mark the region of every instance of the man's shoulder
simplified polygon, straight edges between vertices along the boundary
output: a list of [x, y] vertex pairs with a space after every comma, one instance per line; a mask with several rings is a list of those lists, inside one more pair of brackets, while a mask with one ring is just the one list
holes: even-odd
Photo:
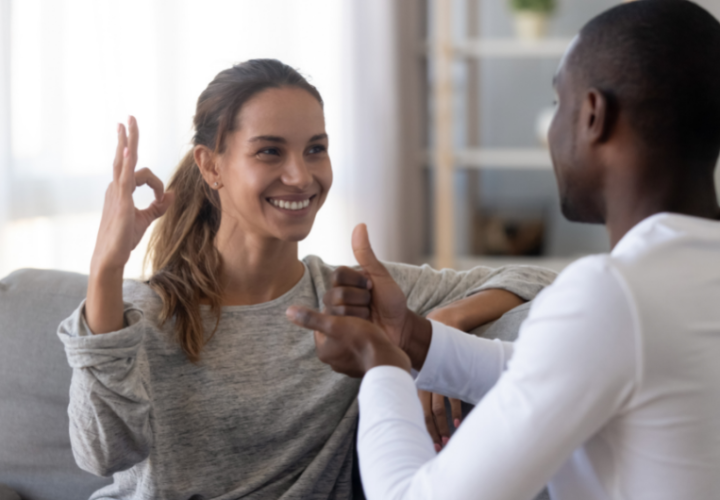
[[535, 300], [536, 306], [553, 304], [553, 308], [559, 307], [565, 310], [581, 310], [588, 307], [598, 308], [608, 306], [616, 300], [608, 300], [610, 296], [618, 298], [623, 302], [628, 298], [627, 287], [622, 276], [618, 271], [611, 257], [605, 253], [581, 258], [571, 264], [560, 273], [554, 283], [546, 288]]

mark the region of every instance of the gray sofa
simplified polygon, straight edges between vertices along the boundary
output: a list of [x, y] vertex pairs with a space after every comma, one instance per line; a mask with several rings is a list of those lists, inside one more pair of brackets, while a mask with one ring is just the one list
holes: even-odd
[[[81, 470], [76, 466], [70, 447], [67, 410], [71, 370], [67, 363], [63, 347], [56, 335], [57, 325], [76, 308], [86, 294], [87, 276], [74, 273], [46, 270], [23, 269], [14, 272], [0, 281], [0, 336], [2, 348], [0, 352], [0, 500], [86, 500], [92, 492], [109, 483], [111, 479], [94, 476]], [[508, 313], [491, 326], [476, 333], [487, 337], [514, 340], [520, 323], [526, 316], [529, 305], [524, 305]]]

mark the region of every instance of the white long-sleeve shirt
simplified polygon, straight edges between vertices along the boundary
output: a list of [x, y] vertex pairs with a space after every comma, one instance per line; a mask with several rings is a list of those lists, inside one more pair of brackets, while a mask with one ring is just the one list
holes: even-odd
[[[585, 258], [570, 266], [536, 300], [515, 344], [477, 338], [434, 322], [430, 350], [415, 383], [409, 374], [398, 368], [383, 366], [369, 370], [361, 385], [358, 446], [363, 483], [369, 500], [406, 500], [442, 499], [529, 500], [547, 483], [555, 500], [645, 499], [650, 500], [715, 500], [720, 498], [720, 223], [686, 216], [659, 213], [639, 223], [618, 243], [611, 254]], [[442, 452], [436, 454], [425, 428], [421, 407], [416, 396], [416, 387], [460, 398], [477, 405]]]

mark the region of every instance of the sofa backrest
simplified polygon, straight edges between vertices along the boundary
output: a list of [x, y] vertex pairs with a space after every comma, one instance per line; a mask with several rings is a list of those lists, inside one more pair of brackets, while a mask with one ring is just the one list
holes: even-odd
[[[71, 373], [62, 344], [56, 334], [58, 324], [75, 310], [86, 295], [87, 275], [49, 270], [21, 269], [0, 280], [0, 481], [19, 493], [24, 500], [79, 500], [88, 498], [94, 491], [111, 482], [110, 478], [96, 477], [78, 468], [72, 455], [68, 432], [69, 424], [67, 413]], [[507, 313], [497, 321], [472, 333], [480, 336], [510, 341], [515, 340], [519, 326], [527, 315], [530, 304], [525, 304]]]
[[111, 482], [110, 478], [100, 478], [80, 470], [75, 463], [70, 447], [67, 412], [71, 374], [62, 344], [56, 334], [59, 323], [72, 313], [86, 295], [87, 275], [49, 270], [21, 269], [0, 280], [0, 481], [19, 493], [24, 500], [86, 500], [94, 491]]

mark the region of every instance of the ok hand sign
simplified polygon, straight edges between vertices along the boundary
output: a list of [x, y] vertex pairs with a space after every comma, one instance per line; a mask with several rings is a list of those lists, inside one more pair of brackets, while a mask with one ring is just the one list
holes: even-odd
[[[128, 120], [128, 128], [127, 133], [124, 125], [118, 124], [118, 140], [113, 167], [113, 179], [106, 192], [101, 222], [91, 267], [97, 271], [118, 270], [124, 268], [130, 256], [131, 251], [137, 246], [150, 224], [156, 219], [164, 214], [172, 202], [172, 192], [165, 193], [162, 181], [147, 168], [136, 170], [139, 133], [137, 123], [134, 117], [130, 116]], [[144, 210], [136, 209], [132, 195], [136, 187], [146, 184], [154, 190], [155, 200]]]

